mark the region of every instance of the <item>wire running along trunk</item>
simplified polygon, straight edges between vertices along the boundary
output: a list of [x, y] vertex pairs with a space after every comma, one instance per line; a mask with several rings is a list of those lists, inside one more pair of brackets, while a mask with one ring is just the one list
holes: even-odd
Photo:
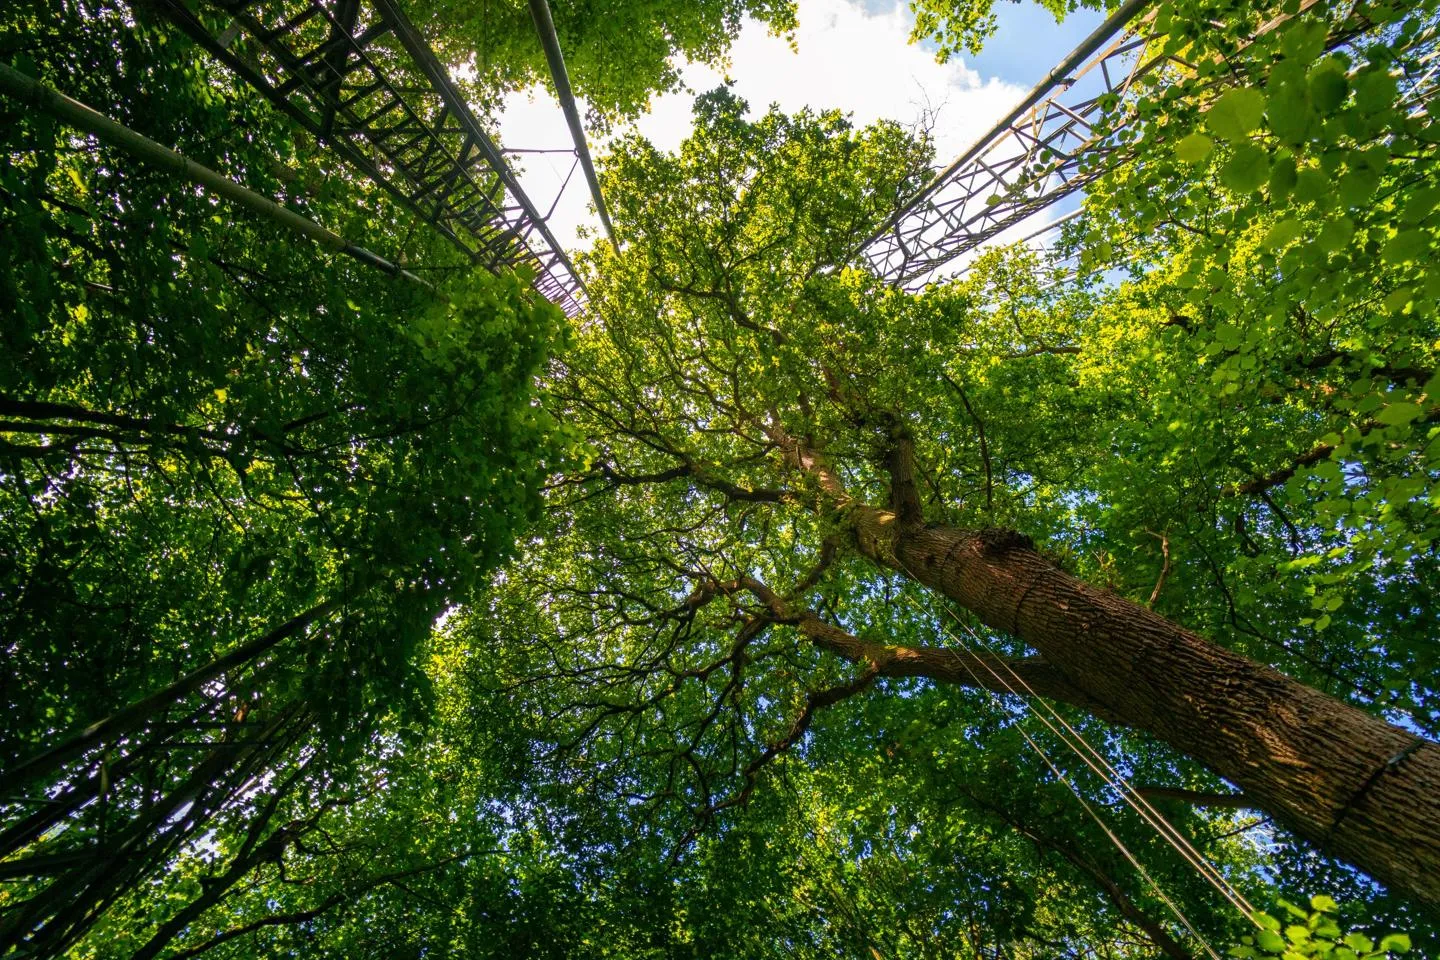
[[928, 527], [874, 506], [854, 506], [850, 515], [859, 550], [872, 561], [896, 570], [959, 604], [992, 628], [1014, 636], [1035, 649], [1076, 688], [1104, 706], [1113, 719], [1155, 736], [1235, 784], [1262, 810], [1325, 853], [1355, 865], [1394, 890], [1440, 906], [1440, 747], [1185, 629], [1131, 601], [1076, 579], [1039, 554], [1022, 535], [1009, 531]]

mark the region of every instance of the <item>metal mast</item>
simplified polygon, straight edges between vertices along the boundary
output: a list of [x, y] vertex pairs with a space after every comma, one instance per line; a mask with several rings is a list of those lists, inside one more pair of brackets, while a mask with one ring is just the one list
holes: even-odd
[[[1164, 55], [1148, 56], [1139, 28], [1148, 0], [1128, 0], [1047, 75], [1014, 110], [934, 178], [859, 247], [856, 259], [890, 283], [908, 290], [920, 289], [937, 276], [938, 270], [1083, 188], [1108, 170], [1104, 160], [1118, 150], [1111, 136], [1133, 118], [1123, 115], [1112, 120], [1103, 134], [1096, 125], [1108, 103], [1129, 93], [1134, 83], [1168, 61]], [[1395, 52], [1404, 101], [1416, 110], [1425, 109], [1440, 70], [1432, 38]], [[1342, 49], [1365, 35], [1366, 21], [1331, 36], [1329, 49]], [[1033, 224], [1027, 240], [1043, 234], [1074, 214], [1043, 224]], [[1289, 18], [1282, 13], [1260, 27], [1256, 35], [1269, 31]], [[1322, 0], [1301, 0], [1299, 12], [1309, 10]]]

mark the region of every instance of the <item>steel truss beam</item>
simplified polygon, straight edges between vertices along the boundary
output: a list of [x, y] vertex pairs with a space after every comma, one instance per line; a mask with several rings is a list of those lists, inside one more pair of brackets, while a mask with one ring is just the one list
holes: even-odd
[[452, 242], [477, 264], [492, 270], [526, 265], [535, 271], [535, 289], [573, 316], [582, 309], [584, 292], [573, 265], [524, 191], [502, 152], [479, 123], [450, 76], [394, 0], [205, 0], [205, 13], [197, 16], [180, 0], [154, 0], [179, 28], [310, 134]]
[[[1002, 121], [932, 180], [861, 246], [858, 256], [873, 272], [895, 285], [913, 291], [934, 279], [939, 269], [1085, 186], [1110, 169], [1105, 160], [1118, 149], [1112, 136], [1131, 118], [1123, 117], [1102, 135], [1094, 126], [1106, 105], [1130, 92], [1135, 83], [1168, 61], [1164, 56], [1145, 57], [1145, 41], [1131, 25], [1150, 0], [1129, 0], [1067, 57]], [[1393, 48], [1403, 102], [1415, 110], [1427, 109], [1440, 77], [1439, 41], [1431, 30], [1402, 49]], [[1329, 49], [1344, 49], [1366, 37], [1367, 23], [1331, 36]], [[1286, 18], [1282, 15], [1262, 26], [1262, 33]], [[1321, 0], [1302, 0], [1301, 10], [1309, 9]], [[1025, 239], [1045, 234], [1051, 228], [1041, 227]]]
[[921, 288], [938, 269], [1077, 190], [1097, 175], [1099, 155], [1106, 151], [1093, 126], [1107, 101], [1128, 91], [1135, 80], [1155, 64], [1142, 61], [1144, 41], [1130, 33], [1126, 27], [1150, 0], [1128, 0], [1040, 83], [1015, 109], [907, 202], [905, 206], [863, 244], [859, 255], [875, 274], [904, 289]]

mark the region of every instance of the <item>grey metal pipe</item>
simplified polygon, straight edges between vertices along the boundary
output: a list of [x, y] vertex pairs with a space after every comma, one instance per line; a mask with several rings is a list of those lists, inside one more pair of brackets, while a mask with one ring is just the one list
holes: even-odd
[[468, 133], [472, 142], [486, 158], [489, 165], [524, 212], [535, 230], [544, 238], [554, 255], [576, 281], [581, 290], [585, 291], [585, 284], [576, 272], [569, 258], [530, 199], [521, 188], [517, 178], [498, 148], [482, 128], [453, 80], [413, 24], [400, 8], [397, 0], [372, 0], [373, 4], [392, 29], [402, 46]]
[[615, 244], [614, 232], [603, 197], [573, 93], [547, 0], [528, 0], [532, 17], [547, 58], [559, 101], [567, 121], [582, 169], [607, 238]]
[[53, 115], [138, 159], [212, 191], [257, 215], [303, 235], [324, 247], [346, 254], [360, 262], [435, 291], [430, 283], [373, 252], [349, 242], [339, 235], [308, 218], [156, 142], [77, 101], [0, 62], [0, 93]]

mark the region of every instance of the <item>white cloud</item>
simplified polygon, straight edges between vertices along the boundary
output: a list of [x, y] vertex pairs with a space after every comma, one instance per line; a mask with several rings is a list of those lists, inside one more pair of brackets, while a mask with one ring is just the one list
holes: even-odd
[[[734, 89], [759, 114], [774, 101], [785, 111], [837, 108], [851, 114], [855, 123], [862, 126], [886, 117], [907, 125], [921, 122], [928, 112], [934, 115], [933, 134], [941, 163], [953, 158], [991, 128], [1027, 91], [1017, 86], [978, 74], [957, 58], [939, 65], [930, 52], [908, 42], [911, 16], [901, 0], [883, 12], [871, 13], [852, 0], [800, 0], [796, 50], [755, 22], [747, 23], [731, 51], [731, 67], [724, 73], [692, 64], [682, 72], [689, 91], [657, 97], [650, 112], [635, 124], [639, 131], [662, 149], [674, 149], [690, 131], [693, 96], [722, 84], [726, 74], [735, 80]], [[543, 93], [511, 97], [500, 126], [503, 142], [514, 147], [566, 147], [570, 141], [558, 103]], [[523, 156], [522, 184], [543, 213], [550, 205], [570, 164], [569, 156]], [[551, 219], [551, 228], [564, 246], [576, 247], [576, 227], [594, 224], [583, 179], [577, 171]], [[597, 153], [604, 152], [602, 143], [591, 143]]]
[[[985, 79], [957, 58], [946, 64], [937, 63], [931, 52], [908, 42], [911, 20], [907, 7], [898, 0], [884, 13], [868, 13], [851, 0], [801, 0], [795, 51], [781, 38], [769, 36], [760, 24], [748, 23], [732, 49], [731, 75], [736, 93], [747, 100], [758, 113], [775, 101], [783, 111], [837, 108], [852, 114], [858, 126], [889, 118], [907, 124], [921, 120], [927, 108], [939, 112], [934, 132], [939, 157], [953, 157], [984, 132], [1024, 95], [1025, 90], [994, 78]], [[659, 98], [654, 114], [639, 121], [640, 130], [660, 146], [674, 147], [688, 128], [689, 94], [672, 94]], [[692, 67], [684, 73], [687, 84], [698, 93], [714, 87], [724, 80], [716, 71]]]

